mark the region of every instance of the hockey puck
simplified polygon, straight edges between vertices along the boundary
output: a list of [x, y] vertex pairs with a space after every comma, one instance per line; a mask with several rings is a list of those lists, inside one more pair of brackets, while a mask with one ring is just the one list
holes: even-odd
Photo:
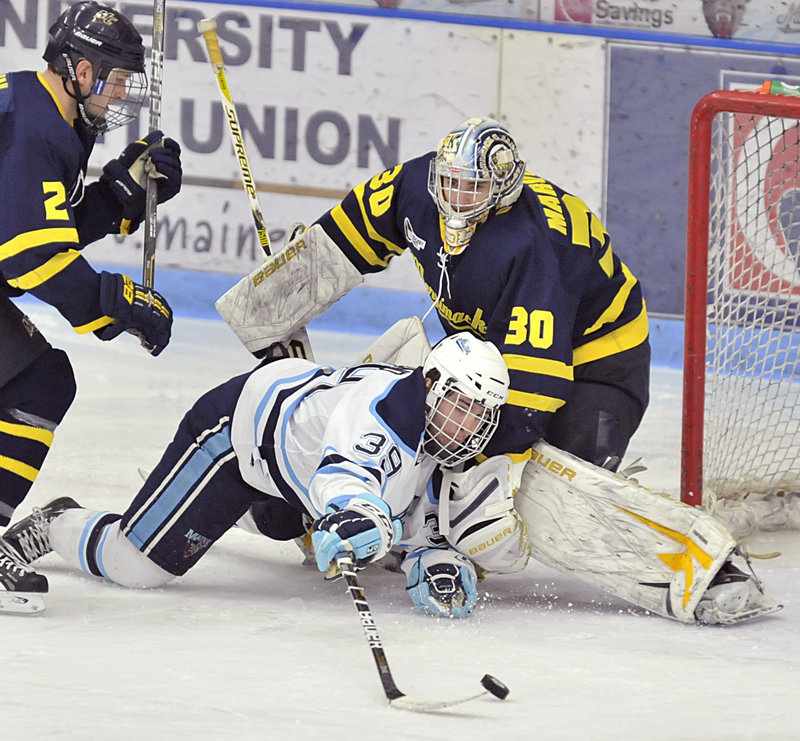
[[510, 691], [508, 687], [499, 680], [491, 675], [485, 674], [481, 680], [481, 685], [490, 693], [499, 699], [503, 700], [508, 696]]

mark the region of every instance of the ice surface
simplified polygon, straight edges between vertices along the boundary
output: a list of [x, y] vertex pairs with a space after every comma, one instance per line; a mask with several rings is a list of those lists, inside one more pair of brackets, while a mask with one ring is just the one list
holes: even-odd
[[[649, 615], [569, 577], [532, 563], [521, 575], [488, 577], [476, 612], [464, 622], [435, 619], [413, 612], [401, 576], [373, 568], [361, 576], [396, 683], [403, 692], [426, 699], [457, 698], [479, 692], [482, 674], [493, 673], [512, 689], [505, 703], [489, 697], [434, 714], [420, 715], [388, 708], [354, 608], [341, 582], [324, 583], [315, 569], [304, 567], [297, 547], [232, 530], [186, 577], [154, 591], [131, 591], [68, 569], [54, 553], [38, 563], [50, 581], [49, 608], [36, 617], [1, 616], [4, 718], [0, 725], [2, 741], [133, 739], [404, 739], [450, 738], [459, 741], [497, 739], [796, 739], [799, 618], [795, 596], [800, 588], [800, 533], [761, 535], [752, 550], [783, 552], [780, 558], [755, 563], [771, 594], [786, 604], [778, 615], [728, 628], [690, 627]], [[222, 323], [178, 318], [172, 343], [159, 359], [147, 356], [131, 336], [106, 343], [73, 334], [63, 320], [45, 309], [27, 308], [50, 341], [70, 353], [78, 380], [78, 398], [59, 431], [43, 472], [17, 515], [65, 494], [92, 508], [122, 511], [140, 486], [139, 468], [152, 468], [185, 411], [201, 392], [252, 366], [251, 357]], [[653, 374], [652, 405], [625, 461], [644, 455], [649, 470], [637, 475], [642, 484], [674, 494], [678, 491], [680, 372], [657, 368]], [[356, 359], [372, 338], [366, 336], [312, 333], [319, 360], [339, 365]]]

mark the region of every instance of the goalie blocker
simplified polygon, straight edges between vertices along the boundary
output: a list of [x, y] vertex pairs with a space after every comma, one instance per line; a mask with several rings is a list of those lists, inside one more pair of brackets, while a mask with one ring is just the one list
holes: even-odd
[[249, 351], [259, 357], [275, 343], [285, 342], [364, 279], [326, 234], [320, 225], [315, 224], [290, 240], [283, 250], [267, 258], [266, 262], [254, 270], [219, 298], [215, 304], [218, 312]]
[[751, 574], [746, 574], [730, 563], [738, 544], [729, 531], [709, 514], [665, 495], [654, 492], [621, 475], [599, 468], [541, 441], [533, 447], [531, 460], [525, 465], [514, 505], [526, 524], [532, 556], [543, 563], [576, 576], [653, 613], [688, 623], [728, 624], [774, 612], [782, 606], [764, 594], [761, 583]]

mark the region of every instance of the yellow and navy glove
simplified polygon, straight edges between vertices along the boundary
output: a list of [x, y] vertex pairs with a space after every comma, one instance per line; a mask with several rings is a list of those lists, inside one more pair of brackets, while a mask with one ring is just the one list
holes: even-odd
[[108, 162], [104, 167], [99, 182], [108, 188], [122, 208], [122, 221], [119, 233], [126, 234], [132, 233], [144, 217], [146, 201], [146, 186], [148, 177], [157, 180], [157, 203], [162, 203], [173, 197], [180, 191], [182, 179], [182, 170], [179, 143], [169, 138], [164, 138], [162, 131], [153, 131], [142, 139], [131, 143], [123, 151], [119, 157]]
[[99, 298], [100, 308], [104, 315], [114, 319], [113, 323], [94, 332], [101, 340], [111, 340], [126, 330], [139, 337], [146, 350], [156, 357], [169, 343], [173, 318], [172, 311], [166, 300], [157, 292], [134, 282], [127, 276], [103, 271], [100, 275], [100, 289]]

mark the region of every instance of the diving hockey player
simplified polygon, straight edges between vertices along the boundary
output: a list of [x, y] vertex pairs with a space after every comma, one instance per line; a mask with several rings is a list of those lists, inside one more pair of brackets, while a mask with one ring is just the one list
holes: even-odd
[[640, 284], [612, 249], [610, 235], [584, 202], [552, 183], [527, 171], [514, 139], [504, 125], [487, 118], [471, 118], [450, 131], [436, 150], [384, 171], [357, 187], [267, 264], [242, 280], [216, 303], [219, 311], [248, 349], [257, 354], [302, 326], [363, 280], [363, 275], [385, 269], [392, 258], [408, 250], [420, 272], [447, 334], [465, 330], [498, 346], [510, 370], [511, 390], [497, 431], [486, 453], [525, 453], [540, 437], [589, 461], [616, 469], [647, 407], [650, 353], [647, 317]]
[[[157, 356], [169, 342], [172, 319], [170, 307], [158, 293], [143, 288], [125, 275], [95, 272], [80, 254], [84, 246], [108, 234], [129, 234], [144, 218], [146, 177], [157, 177], [157, 200], [161, 203], [177, 194], [181, 185], [180, 147], [157, 131], [128, 146], [119, 158], [107, 163], [98, 182], [85, 186], [86, 168], [96, 137], [136, 118], [147, 91], [143, 41], [133, 25], [115, 9], [93, 2], [81, 2], [69, 8], [53, 23], [43, 57], [48, 65], [44, 72], [18, 71], [0, 75], [0, 335], [4, 347], [0, 355], [0, 527], [5, 526], [29, 491], [47, 455], [54, 433], [74, 399], [76, 388], [71, 364], [63, 351], [53, 348], [10, 298], [27, 292], [57, 309], [79, 334], [93, 332], [102, 340], [110, 340], [126, 330], [137, 335], [150, 353]], [[46, 578], [29, 570], [0, 539], [0, 611], [29, 612], [39, 610], [48, 587]]]
[[172, 442], [124, 515], [85, 510], [68, 498], [58, 499], [14, 525], [5, 535], [21, 559], [29, 562], [53, 550], [76, 568], [130, 587], [155, 587], [181, 575], [197, 563], [215, 541], [241, 518], [255, 500], [269, 503], [266, 535], [281, 541], [305, 534], [304, 518], [313, 521], [313, 543], [317, 567], [326, 573], [340, 553], [351, 552], [359, 567], [383, 557], [402, 536], [405, 517], [438, 464], [450, 468], [478, 455], [496, 428], [500, 409], [508, 394], [508, 372], [496, 347], [464, 332], [442, 339], [431, 351], [423, 366], [413, 369], [384, 364], [362, 364], [335, 371], [300, 359], [277, 360], [234, 378], [202, 396], [183, 419]]

